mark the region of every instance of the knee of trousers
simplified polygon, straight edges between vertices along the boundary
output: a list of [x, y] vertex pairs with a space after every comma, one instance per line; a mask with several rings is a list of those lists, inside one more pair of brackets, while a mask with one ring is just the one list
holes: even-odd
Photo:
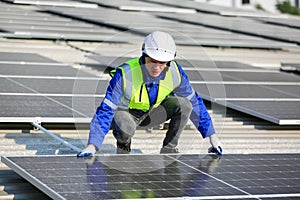
[[176, 107], [180, 110], [178, 110], [179, 112], [187, 117], [189, 117], [190, 113], [191, 115], [192, 109], [192, 105], [190, 101], [186, 98], [182, 97], [175, 97], [177, 98]]
[[132, 137], [134, 134], [136, 130], [136, 123], [130, 113], [126, 111], [117, 111], [115, 114], [113, 121], [113, 128], [120, 134], [125, 136], [126, 137]]
[[191, 102], [187, 99], [182, 97], [179, 97], [178, 100], [180, 105], [181, 111], [186, 113], [190, 114], [192, 110], [192, 106]]

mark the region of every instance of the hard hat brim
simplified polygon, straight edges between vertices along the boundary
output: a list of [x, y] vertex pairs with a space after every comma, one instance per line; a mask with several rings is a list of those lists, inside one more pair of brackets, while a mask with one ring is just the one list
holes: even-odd
[[150, 48], [152, 49], [148, 48], [147, 48], [143, 50], [143, 54], [144, 53], [153, 59], [154, 59], [161, 62], [168, 62], [174, 59], [175, 57], [175, 52], [173, 53], [174, 52], [169, 52], [158, 49]]

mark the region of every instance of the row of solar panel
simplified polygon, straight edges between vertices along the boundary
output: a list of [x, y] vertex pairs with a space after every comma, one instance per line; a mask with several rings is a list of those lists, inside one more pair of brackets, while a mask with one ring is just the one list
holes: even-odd
[[[22, 120], [28, 121], [35, 117], [43, 117], [57, 121], [55, 118], [64, 118], [68, 123], [72, 117], [77, 118], [87, 118], [82, 120], [89, 121], [104, 96], [108, 81], [106, 78], [97, 77], [91, 74], [51, 60], [35, 54], [27, 54], [9, 53], [1, 52], [0, 56], [2, 60], [0, 71], [1, 94], [0, 98], [1, 102], [1, 116], [0, 120], [5, 121], [15, 120], [16, 117]], [[189, 77], [192, 85], [204, 99], [225, 105], [279, 124], [299, 124], [300, 115], [298, 107], [300, 100], [300, 91], [299, 87], [300, 77], [282, 73], [274, 70], [270, 70], [258, 69], [248, 65], [233, 62], [193, 61], [179, 60], [177, 61], [182, 65]], [[88, 56], [99, 62], [99, 66], [105, 66], [115, 67], [123, 63], [128, 57], [117, 58], [98, 56]]]
[[[274, 70], [269, 70], [251, 67], [252, 66], [235, 62], [219, 62], [209, 61], [183, 60], [177, 59], [178, 63], [182, 65], [188, 75], [192, 85], [204, 99], [215, 102], [264, 119], [279, 124], [299, 124], [300, 112], [298, 108], [300, 101], [300, 88], [299, 90], [300, 77], [287, 74]], [[118, 58], [98, 56], [89, 56], [89, 58], [97, 60], [101, 66], [108, 66], [115, 67], [131, 58], [127, 57]]]
[[299, 154], [279, 154], [277, 155], [225, 155], [220, 159], [214, 156], [194, 155], [121, 155], [99, 156], [91, 158], [77, 158], [73, 156], [46, 156], [24, 157], [2, 157], [2, 161], [53, 199], [140, 199], [144, 198], [159, 199], [274, 199], [296, 199], [300, 197], [299, 190]]
[[0, 116], [0, 122], [30, 122], [34, 121], [36, 117], [42, 117], [44, 122], [70, 123], [74, 122], [75, 118], [79, 118], [77, 122], [83, 122], [88, 123], [96, 108], [101, 102], [103, 94], [108, 83], [106, 79], [97, 77], [89, 73], [73, 68], [68, 65], [56, 62], [48, 58], [36, 54], [24, 53], [13, 53], [1, 52], [0, 57], [1, 61], [0, 66]]
[[[1, 4], [0, 15], [2, 37], [25, 38], [36, 38], [66, 40], [123, 42], [141, 42], [144, 36], [154, 30], [164, 30], [172, 33], [177, 43], [183, 45], [200, 45], [234, 47], [242, 47], [278, 49], [295, 46], [300, 43], [299, 30], [295, 29], [288, 29], [284, 27], [270, 24], [266, 24], [261, 21], [245, 18], [233, 18], [199, 12], [195, 13], [173, 13], [153, 12], [149, 13], [141, 12], [128, 12], [121, 9], [119, 5], [126, 5], [137, 4], [136, 1], [122, 1], [118, 0], [106, 2], [104, 1], [91, 1], [84, 1], [89, 2], [98, 7], [89, 7], [83, 8], [63, 6], [52, 7], [48, 6], [40, 6], [38, 10], [30, 10], [14, 5]], [[177, 8], [174, 5], [182, 7], [182, 3], [175, 3], [168, 1], [167, 7], [156, 1], [138, 2], [139, 7], [149, 7], [149, 4], [155, 7]], [[68, 3], [73, 1], [66, 1], [64, 5]], [[194, 8], [200, 8], [201, 4]], [[193, 9], [190, 6], [185, 9]]]

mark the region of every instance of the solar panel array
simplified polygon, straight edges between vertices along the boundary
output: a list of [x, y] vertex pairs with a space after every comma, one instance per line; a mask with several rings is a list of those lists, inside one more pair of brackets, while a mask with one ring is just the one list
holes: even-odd
[[[196, 9], [198, 12], [192, 15], [180, 14], [159, 14], [160, 17], [167, 19], [208, 27], [212, 27], [217, 29], [231, 31], [235, 33], [242, 33], [248, 35], [256, 36], [286, 42], [299, 44], [300, 40], [299, 34], [300, 32], [299, 28], [300, 20], [295, 17], [280, 15], [273, 15], [258, 11], [250, 11], [233, 8], [228, 8], [215, 5], [211, 5], [195, 1], [191, 1], [188, 3], [183, 4], [181, 0], [167, 0], [163, 2], [156, 0], [147, 0], [147, 2], [158, 3], [167, 6], [172, 6], [189, 9], [190, 8]], [[243, 16], [245, 17], [224, 17], [224, 15]], [[287, 29], [288, 27], [292, 29]]]
[[[179, 155], [106, 155], [84, 158], [78, 158], [73, 155], [67, 156], [28, 156], [2, 157], [0, 160], [53, 199], [126, 199], [130, 198], [179, 199], [300, 199], [300, 192], [299, 154], [237, 155], [224, 155], [221, 159], [213, 155]], [[281, 49], [295, 47], [300, 44], [299, 20], [279, 18], [259, 12], [242, 12], [236, 9], [227, 9], [194, 1], [170, 0], [159, 1], [155, 0], [136, 1], [130, 0], [84, 0], [80, 1], [64, 0], [55, 1], [13, 0], [2, 0], [9, 3], [0, 3], [0, 37], [7, 38], [60, 40], [141, 43], [145, 35], [155, 30], [167, 31], [173, 35], [178, 45]], [[38, 120], [45, 123], [89, 123], [105, 92], [108, 80], [40, 55], [31, 53], [0, 52], [0, 123], [32, 122]], [[242, 63], [217, 61], [182, 60], [179, 56], [178, 61], [189, 75], [192, 85], [204, 99], [224, 105], [278, 124], [300, 124], [300, 77], [272, 70], [260, 69]], [[128, 59], [127, 57], [107, 57], [99, 56], [87, 56], [97, 61], [101, 67], [116, 67]]]
[[43, 122], [73, 123], [75, 119], [79, 122], [83, 122], [88, 123], [93, 115], [95, 109], [101, 102], [103, 95], [100, 91], [105, 91], [108, 82], [107, 80], [81, 70], [73, 68], [66, 64], [56, 62], [50, 59], [37, 54], [8, 52], [0, 52], [0, 117], [0, 122], [34, 122], [36, 117], [41, 117]]
[[[118, 42], [141, 42], [145, 35], [155, 30], [163, 30], [171, 32], [178, 44], [185, 45], [197, 45], [232, 47], [242, 47], [279, 49], [294, 46], [293, 44], [271, 40], [265, 38], [237, 33], [230, 31], [213, 28], [205, 26], [194, 25], [189, 23], [183, 23], [173, 20], [159, 19], [156, 14], [160, 15], [162, 12], [181, 14], [185, 17], [189, 18], [197, 14], [192, 8], [188, 8], [182, 9], [170, 6], [164, 6], [157, 3], [130, 1], [131, 0], [124, 1], [116, 0], [107, 2], [90, 0], [85, 2], [98, 7], [81, 7], [70, 4], [70, 1], [58, 1], [63, 5], [59, 6], [49, 6], [45, 3], [38, 8], [32, 9], [24, 9], [18, 7], [5, 4], [1, 4], [0, 15], [0, 21], [2, 18], [2, 37], [17, 38], [36, 38], [66, 40], [99, 41]], [[152, 13], [138, 12], [125, 12], [137, 6], [138, 9], [143, 8], [153, 8]], [[29, 4], [44, 3], [34, 1], [22, 1], [21, 3]], [[12, 1], [18, 5], [19, 1]], [[247, 24], [247, 20], [242, 22]], [[9, 16], [9, 21], [6, 20]]]
[[[291, 28], [287, 33], [286, 28], [269, 23], [265, 24], [266, 20], [271, 21], [272, 19], [257, 20], [239, 17], [233, 18], [220, 16], [221, 7], [203, 7], [204, 4], [197, 2], [190, 2], [184, 5], [178, 1], [169, 1], [159, 2], [154, 0], [143, 2], [139, 1], [121, 0], [106, 1], [98, 0], [87, 0], [76, 5], [69, 3], [72, 1], [60, 1], [62, 5], [31, 7], [18, 6], [1, 3], [0, 14], [2, 37], [79, 40], [125, 42], [142, 42], [143, 36], [154, 30], [168, 30], [174, 37], [177, 44], [190, 45], [231, 46], [261, 48], [280, 48], [294, 46], [299, 42], [299, 29]], [[97, 88], [97, 77], [75, 78], [74, 72], [70, 77], [62, 79], [53, 76], [61, 76], [64, 72], [68, 73], [64, 66], [55, 70], [55, 65], [51, 64], [51, 68], [31, 60], [29, 64], [24, 65], [13, 60], [13, 62], [7, 63], [7, 55], [3, 55], [0, 82], [7, 87], [2, 88], [1, 102], [12, 102], [2, 110], [2, 120], [10, 121], [11, 117], [31, 118], [25, 121], [31, 121], [33, 117], [44, 117], [51, 118], [55, 115], [50, 112], [57, 104], [60, 109], [56, 116], [70, 118], [75, 112], [80, 118], [85, 117], [90, 118], [97, 104], [104, 94], [106, 84], [100, 84], [102, 88]], [[197, 68], [200, 66], [206, 66], [209, 62], [201, 63], [194, 61], [199, 73], [195, 73], [194, 69], [187, 70], [193, 85], [204, 98], [263, 118], [279, 124], [299, 124], [298, 109], [294, 109], [299, 104], [299, 78], [273, 71], [255, 70], [248, 66], [248, 70], [237, 68], [219, 69], [223, 64], [217, 63], [218, 70], [214, 71]], [[123, 6], [144, 7], [152, 7], [156, 9], [149, 12], [126, 12]], [[262, 114], [262, 109], [257, 109], [259, 103], [271, 105], [273, 101], [279, 108], [275, 111], [270, 111], [274, 108], [266, 106]], [[45, 1], [38, 2], [32, 1], [23, 2], [7, 0], [12, 3], [35, 5], [39, 3], [46, 5]], [[42, 110], [32, 109], [44, 98], [44, 108], [52, 108]], [[82, 102], [90, 102], [91, 109], [84, 107]], [[18, 105], [33, 110], [30, 115], [28, 110], [23, 111]], [[36, 68], [44, 67], [42, 75]], [[166, 7], [172, 8], [169, 12], [163, 11]], [[289, 107], [283, 112], [278, 112], [284, 107]], [[9, 109], [15, 114], [9, 117]], [[204, 13], [203, 9], [207, 10], [210, 14]], [[192, 62], [185, 66], [194, 66]], [[88, 87], [88, 89], [77, 89], [81, 87]], [[176, 8], [185, 8], [177, 11]], [[298, 24], [294, 19], [293, 24]], [[52, 71], [57, 70], [58, 74]], [[78, 102], [74, 103], [75, 98]]]
[[[115, 7], [115, 4], [126, 5], [123, 1], [116, 0], [114, 1], [105, 2], [105, 8], [91, 9], [68, 8], [56, 7], [45, 8], [48, 12], [73, 18], [87, 21], [104, 26], [113, 27], [117, 29], [127, 31], [141, 35], [145, 35], [156, 30], [162, 30], [170, 32], [178, 45], [197, 45], [231, 47], [240, 47], [280, 49], [286, 47], [296, 46], [293, 44], [269, 40], [265, 38], [251, 36], [213, 28], [190, 24], [192, 23], [182, 23], [176, 20], [169, 20], [157, 18], [162, 12], [158, 12], [156, 14], [141, 12], [125, 12]], [[176, 13], [175, 16], [184, 16], [188, 18], [198, 14]], [[87, 1], [91, 3], [96, 3], [99, 1]], [[99, 5], [103, 5], [102, 1], [100, 1]]]
[[300, 175], [299, 170], [300, 154], [242, 155], [236, 155], [225, 155], [220, 159], [213, 155], [122, 155], [98, 156], [86, 158], [77, 158], [73, 156], [66, 156], [2, 157], [1, 161], [14, 170], [53, 199], [140, 199], [144, 198], [159, 199], [267, 199], [275, 198], [279, 199], [300, 198]]
[[[93, 24], [59, 16], [43, 12], [38, 9], [26, 9], [23, 7], [19, 7], [7, 4], [0, 3], [0, 22], [1, 24], [0, 29], [1, 31], [0, 36], [10, 38], [40, 39], [61, 40], [69, 40], [92, 41], [121, 42], [126, 42], [134, 40], [141, 40], [140, 36], [129, 33], [122, 33], [119, 31], [108, 27], [95, 25]], [[94, 10], [97, 12], [96, 8], [90, 8]], [[119, 37], [112, 37], [116, 35]], [[84, 8], [78, 8], [79, 10]]]
[[[176, 59], [183, 68], [189, 77], [191, 83], [194, 88], [204, 99], [224, 105], [229, 107], [281, 125], [288, 124], [293, 125], [300, 124], [300, 111], [298, 108], [300, 105], [300, 77], [287, 74], [274, 70], [270, 70], [257, 68], [244, 64], [235, 62], [215, 61], [206, 61], [190, 60]], [[116, 67], [131, 58], [127, 57], [117, 57], [119, 58], [100, 56], [89, 56], [89, 58], [97, 60], [101, 66], [105, 66]]]

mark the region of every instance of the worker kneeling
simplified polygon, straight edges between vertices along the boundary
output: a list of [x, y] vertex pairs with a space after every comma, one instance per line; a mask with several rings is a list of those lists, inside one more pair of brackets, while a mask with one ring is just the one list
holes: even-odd
[[210, 152], [222, 155], [222, 149], [219, 141], [215, 133], [211, 118], [204, 104], [202, 99], [191, 86], [188, 77], [180, 65], [174, 61], [176, 54], [176, 45], [170, 34], [164, 32], [156, 31], [146, 36], [142, 49], [142, 56], [128, 61], [123, 64], [116, 69], [110, 72], [112, 78], [107, 89], [105, 98], [98, 108], [91, 122], [89, 135], [88, 146], [77, 155], [80, 157], [94, 155], [96, 151], [100, 149], [105, 136], [112, 126], [114, 136], [117, 141], [117, 153], [124, 154], [130, 153], [131, 149], [131, 140], [138, 126], [146, 128], [155, 126], [170, 120], [168, 129], [159, 153], [178, 153], [177, 145], [180, 136], [189, 119], [190, 119], [202, 135], [203, 138], [209, 137], [211, 145]]

